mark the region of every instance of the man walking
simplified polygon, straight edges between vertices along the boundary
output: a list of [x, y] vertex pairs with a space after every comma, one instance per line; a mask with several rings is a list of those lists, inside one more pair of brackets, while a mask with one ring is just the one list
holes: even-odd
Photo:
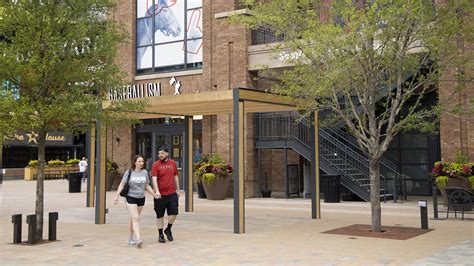
[[82, 160], [78, 163], [79, 169], [79, 170], [82, 174], [82, 177], [84, 183], [86, 178], [86, 173], [88, 164], [85, 157], [82, 157]]
[[[166, 234], [168, 241], [173, 241], [173, 238], [171, 228], [175, 221], [178, 214], [179, 185], [178, 172], [176, 162], [169, 158], [169, 153], [167, 147], [159, 147], [159, 159], [152, 165], [152, 176], [155, 192], [158, 196], [154, 200], [154, 208], [157, 218], [157, 225], [159, 233], [158, 241], [161, 243], [166, 243], [163, 233]], [[164, 222], [164, 215], [166, 209], [168, 217], [168, 224], [165, 230], [163, 230]]]

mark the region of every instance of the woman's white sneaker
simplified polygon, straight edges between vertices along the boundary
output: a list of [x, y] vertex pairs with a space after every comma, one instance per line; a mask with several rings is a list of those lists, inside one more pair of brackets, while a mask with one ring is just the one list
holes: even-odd
[[141, 240], [137, 240], [136, 244], [138, 248], [141, 248], [143, 244], [143, 241]]
[[128, 239], [127, 244], [132, 245], [136, 245], [137, 243], [137, 241], [133, 239], [129, 238], [131, 239]]

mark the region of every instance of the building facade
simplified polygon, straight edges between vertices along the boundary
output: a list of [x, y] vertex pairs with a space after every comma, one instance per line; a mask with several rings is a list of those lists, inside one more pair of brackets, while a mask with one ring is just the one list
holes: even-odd
[[[267, 44], [280, 38], [264, 31], [252, 31], [226, 21], [230, 14], [247, 12], [238, 0], [170, 0], [164, 1], [142, 0], [120, 0], [112, 18], [123, 24], [130, 37], [128, 42], [120, 45], [118, 62], [125, 73], [132, 88], [149, 92], [159, 87], [159, 95], [176, 95], [218, 90], [227, 90], [238, 87], [256, 89], [261, 89], [265, 86], [253, 80], [259, 69], [258, 65], [266, 64], [273, 68], [288, 67], [281, 61], [272, 59], [273, 52]], [[400, 134], [395, 139], [386, 155], [389, 165], [407, 178], [406, 187], [408, 194], [427, 195], [431, 193], [431, 181], [429, 173], [434, 162], [440, 160], [454, 160], [457, 152], [462, 151], [471, 161], [474, 157], [474, 139], [473, 120], [465, 117], [444, 114], [441, 120], [439, 133], [431, 135], [414, 132]], [[264, 142], [263, 133], [268, 117], [263, 118], [253, 114], [247, 114], [245, 130], [245, 197], [260, 196], [260, 191], [267, 188], [273, 191], [272, 196], [303, 197], [308, 194], [305, 175], [308, 171], [309, 161], [296, 145]], [[165, 118], [144, 119], [142, 125], [116, 128], [108, 128], [107, 158], [116, 161], [122, 170], [128, 168], [132, 157], [136, 154], [143, 154], [149, 167], [157, 157], [157, 149], [163, 145], [168, 146], [172, 156], [180, 165], [182, 158], [182, 137], [183, 127], [182, 118], [171, 115]], [[230, 115], [194, 116], [193, 157], [197, 159], [203, 153], [218, 153], [227, 161], [232, 161], [232, 119]], [[439, 83], [439, 98], [452, 97], [456, 81]], [[464, 93], [457, 98], [459, 103], [467, 106], [469, 96], [472, 100], [474, 89], [469, 82]], [[431, 95], [427, 101], [436, 104], [438, 95]], [[453, 73], [446, 73], [447, 81], [458, 69], [453, 69]], [[279, 140], [287, 133], [280, 133]]]

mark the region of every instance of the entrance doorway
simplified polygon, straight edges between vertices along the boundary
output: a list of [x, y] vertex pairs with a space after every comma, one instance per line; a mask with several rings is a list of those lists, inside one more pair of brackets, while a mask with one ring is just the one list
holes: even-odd
[[[135, 132], [136, 138], [136, 154], [144, 155], [144, 160], [146, 164], [146, 168], [151, 174], [151, 169], [154, 162], [159, 159], [158, 155], [158, 151], [160, 147], [164, 146], [168, 148], [170, 158], [177, 162], [176, 163], [178, 168], [180, 184], [180, 189], [184, 188], [184, 182], [182, 173], [183, 159], [183, 136], [185, 128], [184, 127], [183, 119], [177, 118], [172, 119], [151, 119], [143, 120], [143, 125], [136, 128]], [[201, 120], [193, 120], [193, 161], [195, 161], [201, 156], [202, 150], [202, 127]]]

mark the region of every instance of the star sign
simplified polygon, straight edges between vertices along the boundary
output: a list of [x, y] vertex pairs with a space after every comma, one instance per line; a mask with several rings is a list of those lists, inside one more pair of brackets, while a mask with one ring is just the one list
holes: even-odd
[[28, 143], [35, 142], [33, 143], [38, 144], [37, 141], [38, 134], [37, 134], [33, 132], [30, 134], [26, 134], [28, 137], [29, 138]]

